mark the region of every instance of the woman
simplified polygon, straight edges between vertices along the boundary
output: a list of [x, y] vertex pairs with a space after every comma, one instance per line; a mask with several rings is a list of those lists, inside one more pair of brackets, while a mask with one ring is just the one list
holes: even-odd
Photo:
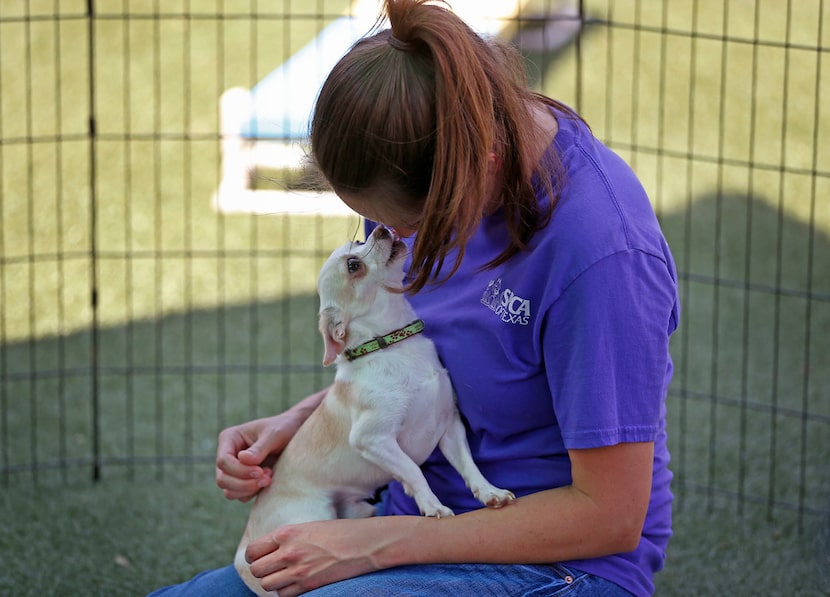
[[[436, 495], [458, 515], [440, 520], [423, 518], [398, 484], [392, 483], [383, 503], [387, 516], [311, 523], [281, 528], [248, 547], [251, 569], [265, 587], [287, 597], [321, 587], [310, 595], [550, 595], [565, 587], [568, 595], [650, 595], [671, 533], [671, 501], [664, 402], [672, 368], [667, 346], [678, 321], [676, 274], [670, 253], [643, 189], [630, 169], [592, 136], [587, 126], [569, 108], [527, 89], [515, 52], [497, 42], [482, 40], [445, 8], [418, 0], [386, 0], [385, 7], [392, 27], [360, 41], [335, 67], [321, 91], [312, 122], [312, 151], [321, 171], [341, 199], [368, 220], [392, 227], [410, 244], [409, 295], [452, 378], [474, 456], [486, 477], [498, 486], [512, 489], [520, 499], [502, 510], [481, 509], [438, 451], [422, 467]], [[266, 461], [278, 454], [325, 394], [323, 390], [280, 415], [231, 428], [220, 434], [216, 480], [228, 499], [248, 500], [271, 481]], [[169, 594], [247, 594], [232, 567], [202, 574]]]

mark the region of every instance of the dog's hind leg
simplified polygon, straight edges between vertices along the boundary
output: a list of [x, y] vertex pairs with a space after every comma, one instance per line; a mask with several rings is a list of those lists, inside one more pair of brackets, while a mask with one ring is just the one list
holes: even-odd
[[251, 574], [249, 565], [245, 559], [245, 548], [248, 544], [243, 539], [243, 544], [240, 545], [235, 556], [234, 565], [237, 572], [243, 581], [250, 590], [260, 597], [266, 597], [270, 595], [275, 595], [275, 593], [270, 593], [264, 590], [261, 586], [258, 579]]
[[250, 567], [245, 558], [245, 551], [251, 542], [270, 533], [285, 524], [291, 524], [336, 518], [337, 514], [331, 496], [325, 493], [315, 492], [303, 493], [291, 492], [287, 495], [278, 491], [273, 485], [268, 492], [261, 493], [253, 507], [243, 536], [235, 556], [234, 565], [240, 577], [250, 589], [260, 597], [275, 597], [278, 593], [263, 591], [259, 581], [250, 573]]
[[337, 504], [337, 510], [338, 518], [365, 518], [374, 516], [376, 512], [375, 506], [369, 503], [365, 499], [345, 498]]
[[250, 540], [247, 528], [238, 547], [234, 560], [234, 566], [241, 579], [251, 591], [259, 597], [277, 596], [276, 592], [272, 593], [264, 590], [261, 585], [259, 579], [253, 576], [250, 570], [250, 566], [246, 560], [245, 552]]
[[472, 457], [466, 435], [466, 431], [458, 413], [455, 411], [439, 444], [441, 451], [447, 460], [460, 474], [477, 499], [483, 504], [492, 508], [499, 508], [515, 500], [515, 495], [510, 491], [498, 488], [491, 484], [482, 474]]

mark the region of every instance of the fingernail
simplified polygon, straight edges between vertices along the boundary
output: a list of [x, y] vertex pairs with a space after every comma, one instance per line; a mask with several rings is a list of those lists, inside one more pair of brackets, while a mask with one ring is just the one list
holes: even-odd
[[257, 482], [257, 486], [261, 488], [263, 488], [269, 485], [270, 483], [270, 479], [266, 478], [262, 478]]

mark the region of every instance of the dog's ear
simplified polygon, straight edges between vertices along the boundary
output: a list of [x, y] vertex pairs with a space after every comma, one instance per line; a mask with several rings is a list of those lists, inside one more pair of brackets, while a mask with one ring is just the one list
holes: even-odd
[[320, 311], [319, 328], [324, 340], [325, 350], [323, 361], [323, 365], [327, 366], [333, 363], [338, 355], [345, 349], [346, 343], [347, 327], [340, 313], [335, 309], [330, 307]]

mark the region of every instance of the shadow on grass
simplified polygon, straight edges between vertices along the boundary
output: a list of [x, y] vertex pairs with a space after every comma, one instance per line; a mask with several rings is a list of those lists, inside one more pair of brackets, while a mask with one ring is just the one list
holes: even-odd
[[[331, 373], [320, 368], [321, 343], [316, 332], [317, 298], [305, 294], [281, 301], [186, 313], [99, 330], [96, 383], [90, 361], [94, 337], [90, 332], [2, 346], [0, 477], [2, 539], [0, 543], [0, 593], [21, 595], [50, 593], [136, 595], [166, 583], [181, 581], [201, 569], [229, 563], [248, 507], [226, 502], [212, 484], [212, 463], [217, 432], [226, 425], [280, 410], [327, 382]], [[827, 580], [827, 525], [830, 497], [830, 409], [826, 388], [830, 386], [830, 241], [827, 236], [777, 212], [765, 202], [736, 196], [700, 198], [683, 213], [664, 214], [661, 221], [682, 272], [683, 324], [671, 345], [677, 372], [669, 400], [669, 430], [679, 508], [666, 572], [659, 578], [658, 595], [714, 594], [724, 581], [741, 583], [734, 594], [768, 594], [772, 570], [785, 571], [789, 595], [819, 595]], [[90, 484], [97, 449], [102, 483]], [[43, 553], [59, 554], [43, 568]], [[93, 388], [97, 389], [98, 414], [93, 416]]]
[[84, 482], [93, 476], [96, 462], [102, 478], [164, 477], [167, 470], [179, 473], [213, 460], [217, 433], [225, 426], [281, 411], [330, 380], [332, 373], [321, 368], [323, 347], [317, 331], [317, 296], [300, 295], [276, 302], [236, 306], [171, 315], [155, 321], [135, 321], [122, 326], [100, 329], [97, 334], [97, 364], [92, 365], [93, 335], [90, 331], [2, 347], [6, 375], [0, 385], [2, 412], [0, 485], [37, 482], [48, 485], [63, 481]]
[[830, 403], [827, 399], [830, 380], [830, 244], [826, 235], [770, 208], [767, 202], [738, 196], [706, 197], [689, 205], [687, 212], [663, 218], [663, 225], [681, 272], [681, 327], [671, 342], [676, 371], [668, 402], [670, 436], [676, 491], [705, 492], [710, 510], [717, 501], [762, 502], [771, 512], [781, 507], [827, 515], [830, 477], [826, 459], [830, 452]]

